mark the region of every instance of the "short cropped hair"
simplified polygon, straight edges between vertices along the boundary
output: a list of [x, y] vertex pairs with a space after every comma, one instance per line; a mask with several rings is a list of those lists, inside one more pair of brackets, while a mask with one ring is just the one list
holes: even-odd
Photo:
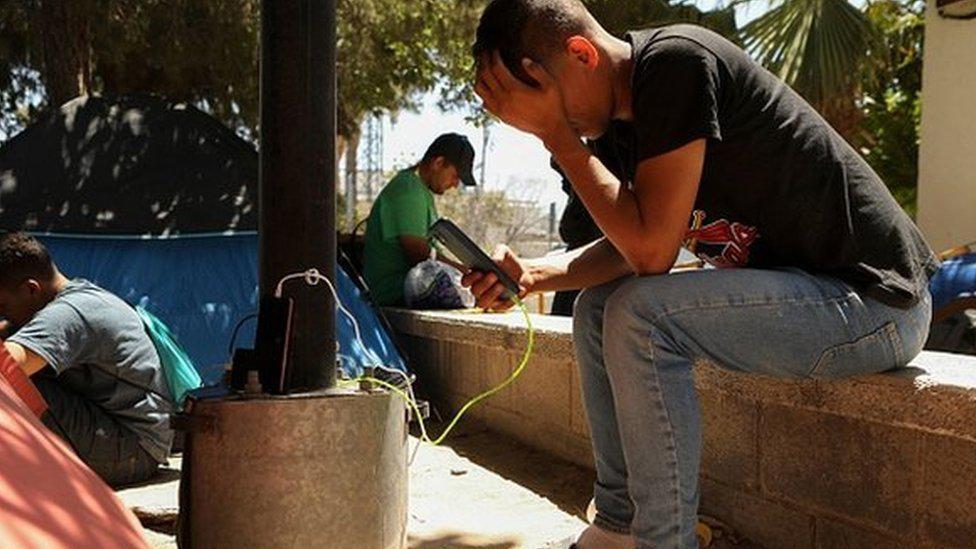
[[477, 64], [485, 53], [499, 52], [504, 63], [514, 75], [527, 84], [534, 85], [535, 81], [527, 74], [522, 65], [522, 59], [527, 57], [537, 62], [543, 63], [563, 48], [566, 40], [571, 36], [581, 34], [589, 28], [593, 19], [580, 0], [492, 0], [485, 9], [480, 19], [472, 52]]
[[54, 277], [56, 270], [48, 251], [36, 238], [25, 233], [19, 232], [0, 234], [0, 287], [9, 288], [29, 279], [48, 281]]

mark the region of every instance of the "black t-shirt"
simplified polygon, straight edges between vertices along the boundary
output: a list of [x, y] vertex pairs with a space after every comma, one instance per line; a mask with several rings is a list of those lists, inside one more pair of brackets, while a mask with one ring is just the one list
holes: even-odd
[[891, 305], [907, 307], [916, 301], [938, 264], [929, 246], [870, 166], [799, 95], [730, 42], [708, 30], [688, 24], [631, 32], [627, 37], [633, 48], [633, 142], [632, 165], [675, 149], [699, 138], [708, 138], [703, 171], [685, 246], [699, 257], [718, 267], [795, 267], [836, 276], [870, 296]]

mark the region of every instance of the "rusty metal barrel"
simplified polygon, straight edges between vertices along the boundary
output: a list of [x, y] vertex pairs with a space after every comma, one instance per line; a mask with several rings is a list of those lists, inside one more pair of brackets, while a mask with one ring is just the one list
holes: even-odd
[[199, 548], [271, 548], [398, 549], [405, 545], [407, 514], [407, 426], [405, 404], [400, 397], [384, 391], [365, 392], [334, 389], [312, 393], [283, 396], [262, 395], [255, 398], [229, 397], [194, 400], [182, 419], [187, 436], [181, 497], [180, 546]]

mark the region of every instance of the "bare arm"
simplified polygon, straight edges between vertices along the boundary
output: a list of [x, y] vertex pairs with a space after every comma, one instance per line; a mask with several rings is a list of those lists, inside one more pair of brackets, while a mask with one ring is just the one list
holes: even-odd
[[584, 247], [561, 254], [526, 261], [528, 272], [533, 281], [532, 291], [543, 292], [586, 288], [602, 284], [633, 273], [630, 267], [617, 250], [605, 237]]
[[670, 152], [642, 161], [637, 168], [633, 189], [627, 188], [574, 136], [568, 136], [551, 147], [558, 162], [599, 227], [618, 250], [633, 271], [639, 274], [654, 274], [665, 273], [673, 266], [686, 231], [697, 192], [703, 166], [706, 140], [698, 139]]
[[5, 348], [12, 358], [29, 377], [44, 368], [47, 362], [37, 354], [17, 343], [8, 341], [3, 343]]

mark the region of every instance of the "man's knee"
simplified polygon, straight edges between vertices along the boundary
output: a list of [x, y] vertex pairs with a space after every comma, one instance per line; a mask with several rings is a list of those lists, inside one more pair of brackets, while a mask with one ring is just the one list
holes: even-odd
[[617, 331], [643, 327], [653, 321], [658, 308], [656, 296], [652, 281], [647, 278], [634, 278], [619, 286], [606, 300], [603, 313], [605, 329], [613, 333], [617, 333]]
[[605, 301], [603, 313], [603, 332], [614, 335], [605, 345], [605, 353], [615, 354], [622, 353], [635, 353], [643, 355], [646, 360], [650, 360], [653, 354], [651, 348], [658, 348], [669, 351], [675, 350], [674, 331], [668, 312], [667, 288], [659, 290], [661, 286], [656, 278], [645, 277], [632, 279], [615, 290]]
[[601, 291], [601, 287], [594, 287], [581, 290], [575, 300], [574, 307], [574, 313], [579, 313], [579, 316], [590, 316], [602, 309], [605, 296], [603, 291]]
[[573, 332], [575, 338], [579, 338], [580, 334], [585, 334], [595, 329], [599, 329], [602, 316], [603, 303], [605, 296], [600, 287], [583, 289], [576, 298], [573, 310]]

